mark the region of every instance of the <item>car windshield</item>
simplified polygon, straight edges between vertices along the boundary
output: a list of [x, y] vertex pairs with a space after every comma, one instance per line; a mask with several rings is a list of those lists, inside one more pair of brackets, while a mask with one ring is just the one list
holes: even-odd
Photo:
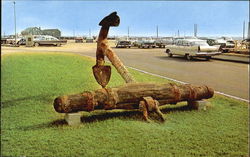
[[123, 44], [130, 44], [130, 42], [128, 41], [121, 41], [118, 43]]
[[234, 44], [234, 41], [227, 41], [228, 44]]

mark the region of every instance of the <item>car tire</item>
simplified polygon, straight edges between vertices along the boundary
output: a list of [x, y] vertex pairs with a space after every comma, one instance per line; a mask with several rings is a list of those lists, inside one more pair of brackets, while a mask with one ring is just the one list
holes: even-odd
[[188, 54], [187, 55], [186, 53], [185, 58], [190, 61], [191, 60], [194, 58]]
[[227, 49], [223, 49], [222, 53], [223, 52], [224, 53], [228, 53], [228, 50]]
[[206, 57], [206, 59], [208, 62], [211, 58], [212, 57]]
[[165, 49], [167, 50], [165, 51], [168, 55], [168, 57], [173, 57], [173, 55], [169, 49]]
[[168, 57], [173, 57], [173, 54], [170, 52], [168, 52]]
[[34, 46], [37, 47], [39, 46], [39, 43], [34, 43]]

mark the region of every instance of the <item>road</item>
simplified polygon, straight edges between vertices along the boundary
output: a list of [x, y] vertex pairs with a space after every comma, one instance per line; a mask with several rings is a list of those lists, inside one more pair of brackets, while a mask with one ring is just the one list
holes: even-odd
[[[120, 48], [112, 48], [117, 54], [126, 66], [132, 67], [152, 73], [167, 77], [188, 83], [196, 84], [198, 85], [205, 84], [212, 87], [217, 91], [221, 92], [238, 97], [249, 100], [249, 65], [247, 64], [230, 62], [215, 60], [206, 61], [201, 59], [197, 59], [192, 61], [188, 61], [181, 57], [174, 56], [173, 58], [169, 58], [164, 52], [164, 49], [144, 49], [132, 48], [128, 49]], [[75, 53], [83, 55], [95, 57], [96, 45], [94, 44], [86, 46], [86, 44], [79, 45], [71, 44], [71, 46], [58, 47], [49, 47], [27, 48], [26, 47], [18, 48], [6, 47], [2, 48], [2, 53], [15, 52], [27, 52], [31, 51], [54, 52], [62, 52]]]

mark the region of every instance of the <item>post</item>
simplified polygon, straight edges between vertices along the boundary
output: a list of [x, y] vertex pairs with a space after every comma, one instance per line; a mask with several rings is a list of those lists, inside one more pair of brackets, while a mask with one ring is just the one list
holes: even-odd
[[245, 20], [243, 23], [243, 41], [245, 38]]
[[157, 40], [158, 38], [158, 24], [156, 29], [157, 33]]
[[129, 32], [130, 34], [129, 30], [129, 26], [128, 28], [128, 33], [127, 40], [129, 40]]
[[197, 24], [194, 24], [194, 37], [197, 37]]
[[250, 22], [248, 22], [248, 38], [250, 38]]
[[14, 6], [14, 18], [15, 32], [15, 46], [17, 43], [16, 30], [16, 16], [15, 5], [15, 1], [13, 2]]

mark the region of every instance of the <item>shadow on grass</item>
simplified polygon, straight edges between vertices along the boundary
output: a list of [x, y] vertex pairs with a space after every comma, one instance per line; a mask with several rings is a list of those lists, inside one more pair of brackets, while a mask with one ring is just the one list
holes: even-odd
[[26, 131], [31, 131], [45, 129], [58, 127], [62, 126], [67, 125], [67, 122], [63, 119], [59, 119], [61, 120], [57, 120], [49, 123], [43, 123], [35, 125], [28, 126], [18, 127], [17, 126], [17, 130]]
[[6, 108], [14, 106], [19, 105], [20, 102], [22, 101], [33, 100], [37, 100], [45, 102], [51, 101], [52, 100], [51, 97], [55, 96], [51, 94], [44, 94], [46, 95], [42, 95], [32, 96], [20, 98], [9, 100], [8, 100], [1, 102], [1, 108]]
[[[107, 120], [110, 119], [117, 118], [125, 120], [132, 120], [143, 121], [142, 114], [141, 112], [137, 110], [125, 111], [119, 111], [113, 110], [115, 111], [103, 111], [103, 112], [87, 116], [88, 115], [84, 116], [81, 117], [81, 121], [83, 124], [86, 123], [94, 123]], [[56, 120], [49, 123], [44, 123], [36, 125], [18, 128], [20, 130], [27, 131], [32, 130], [36, 130], [50, 128], [55, 128], [65, 126], [67, 125], [67, 121], [66, 123], [65, 119], [58, 119], [60, 120]], [[171, 106], [165, 107], [161, 109], [162, 113], [166, 114], [172, 112], [191, 111], [192, 109], [186, 105], [182, 105], [184, 106]], [[150, 113], [149, 115], [151, 120], [152, 120], [157, 123], [161, 123], [162, 122], [159, 118], [155, 113]]]
[[[104, 111], [103, 113], [90, 116], [83, 116], [81, 117], [81, 121], [84, 123], [90, 123], [107, 120], [108, 119], [116, 118], [125, 119], [142, 120], [142, 112], [138, 111], [139, 110], [133, 111], [134, 110], [129, 111], [117, 112], [115, 110], [112, 112], [106, 112]], [[163, 114], [166, 114], [172, 112], [186, 111], [190, 111], [193, 109], [186, 105], [182, 105], [184, 106], [177, 106], [165, 107], [162, 109], [161, 110]], [[152, 119], [157, 121], [161, 121], [155, 113], [150, 113], [149, 116]]]
[[[82, 116], [81, 118], [81, 122], [84, 123], [93, 123], [103, 121], [110, 119], [116, 118], [123, 119], [130, 119], [143, 121], [142, 114], [143, 113], [137, 110], [125, 111], [118, 111], [114, 110], [112, 111], [104, 111], [100, 113], [91, 115], [89, 116]], [[186, 105], [182, 105], [184, 106], [177, 106], [165, 107], [161, 109], [162, 113], [165, 114], [172, 112], [189, 111], [190, 111], [193, 109]], [[51, 123], [51, 126], [59, 126], [67, 124], [65, 120], [64, 119], [62, 120], [57, 120]], [[150, 113], [149, 115], [151, 119], [158, 121], [161, 121], [155, 113]]]
[[104, 121], [110, 119], [116, 118], [125, 119], [134, 119], [139, 120], [141, 115], [142, 114], [138, 111], [128, 111], [120, 112], [112, 111], [114, 112], [110, 111], [112, 112], [109, 111], [105, 113], [105, 111], [102, 113], [89, 116], [83, 116], [81, 117], [81, 121], [84, 123], [92, 123], [100, 121]]

